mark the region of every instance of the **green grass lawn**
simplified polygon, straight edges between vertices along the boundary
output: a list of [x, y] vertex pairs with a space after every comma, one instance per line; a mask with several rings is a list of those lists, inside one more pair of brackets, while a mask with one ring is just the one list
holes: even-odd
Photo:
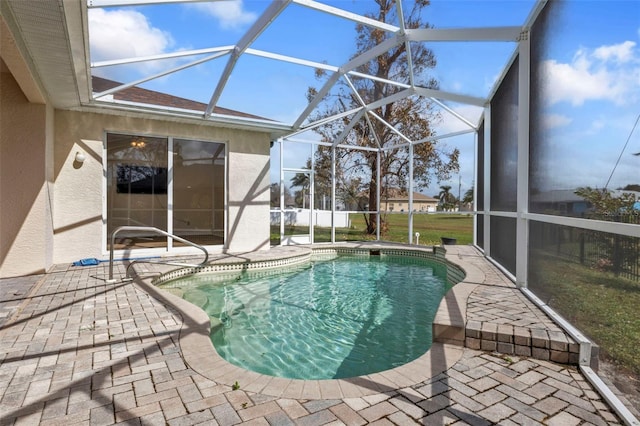
[[616, 364], [640, 376], [640, 358], [637, 351], [640, 346], [640, 283], [619, 277], [615, 277], [612, 273], [597, 271], [576, 262], [563, 260], [545, 253], [537, 252], [531, 262], [531, 275], [529, 279], [529, 286], [537, 295], [598, 344], [604, 354]]
[[[419, 245], [431, 245], [440, 244], [440, 237], [456, 238], [458, 244], [466, 245], [473, 242], [473, 215], [445, 214], [415, 214], [414, 219], [413, 232], [420, 232]], [[375, 240], [375, 235], [369, 235], [365, 234], [366, 226], [363, 214], [350, 214], [351, 228], [336, 228], [336, 241], [356, 241]], [[381, 240], [402, 243], [408, 243], [408, 215], [402, 214], [391, 214], [386, 216], [388, 227], [388, 232], [381, 236]], [[317, 242], [331, 242], [331, 228], [315, 227], [313, 239]], [[292, 227], [288, 226], [285, 230], [285, 235], [308, 234], [308, 227]], [[279, 226], [271, 227], [271, 244], [279, 244]]]

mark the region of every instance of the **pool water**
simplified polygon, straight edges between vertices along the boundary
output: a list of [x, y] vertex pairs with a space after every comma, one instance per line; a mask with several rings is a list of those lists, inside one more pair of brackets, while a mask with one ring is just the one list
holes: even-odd
[[232, 282], [207, 282], [201, 277], [182, 279], [180, 286], [184, 292], [183, 298], [203, 308], [212, 319], [211, 339], [220, 356], [229, 362], [252, 371], [278, 377], [301, 379], [324, 379], [360, 376], [400, 366], [421, 356], [430, 348], [432, 341], [432, 322], [439, 304], [448, 288], [445, 266], [423, 260], [386, 256], [349, 257], [341, 256], [332, 260], [316, 261], [291, 271], [260, 277], [247, 274]]

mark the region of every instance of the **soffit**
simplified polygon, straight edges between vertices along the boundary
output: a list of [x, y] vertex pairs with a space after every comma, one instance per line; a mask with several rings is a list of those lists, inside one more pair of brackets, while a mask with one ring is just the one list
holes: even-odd
[[7, 73], [11, 73], [29, 102], [40, 104], [44, 104], [46, 100], [38, 84], [34, 79], [25, 59], [21, 53], [5, 20], [3, 14], [0, 18], [0, 72]]
[[3, 14], [13, 29], [13, 33], [17, 43], [22, 45], [24, 55], [28, 57], [28, 61], [43, 90], [54, 107], [63, 108], [78, 106], [80, 102], [73, 64], [73, 60], [69, 46], [69, 36], [66, 30], [64, 10], [62, 1], [41, 1], [3, 0]]

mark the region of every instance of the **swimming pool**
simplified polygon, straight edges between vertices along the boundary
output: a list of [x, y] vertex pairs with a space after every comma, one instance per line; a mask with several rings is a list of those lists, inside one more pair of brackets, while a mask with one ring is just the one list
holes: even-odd
[[211, 339], [220, 356], [229, 362], [245, 369], [272, 376], [300, 379], [320, 379], [353, 377], [382, 371], [402, 365], [423, 355], [431, 346], [431, 323], [441, 299], [450, 286], [446, 280], [446, 266], [423, 259], [394, 256], [343, 256], [326, 258], [315, 256], [311, 263], [276, 271], [244, 273], [231, 280], [221, 280], [218, 274], [195, 275], [172, 282], [171, 287], [180, 289], [183, 298], [205, 310], [211, 319]]

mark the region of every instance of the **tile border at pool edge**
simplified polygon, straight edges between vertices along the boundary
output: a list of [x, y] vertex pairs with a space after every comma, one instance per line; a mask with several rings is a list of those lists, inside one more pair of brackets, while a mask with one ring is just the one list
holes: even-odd
[[144, 290], [178, 310], [182, 316], [183, 322], [180, 332], [179, 343], [185, 363], [201, 375], [220, 384], [232, 387], [236, 382], [243, 391], [254, 392], [276, 397], [296, 399], [335, 399], [360, 397], [408, 387], [425, 381], [447, 370], [462, 357], [463, 347], [434, 342], [429, 350], [419, 358], [396, 368], [368, 375], [343, 379], [310, 380], [290, 379], [268, 376], [238, 367], [224, 360], [216, 351], [209, 337], [210, 327], [210, 317], [200, 308], [175, 295], [157, 288], [153, 283], [153, 277], [136, 279], [135, 283]]

